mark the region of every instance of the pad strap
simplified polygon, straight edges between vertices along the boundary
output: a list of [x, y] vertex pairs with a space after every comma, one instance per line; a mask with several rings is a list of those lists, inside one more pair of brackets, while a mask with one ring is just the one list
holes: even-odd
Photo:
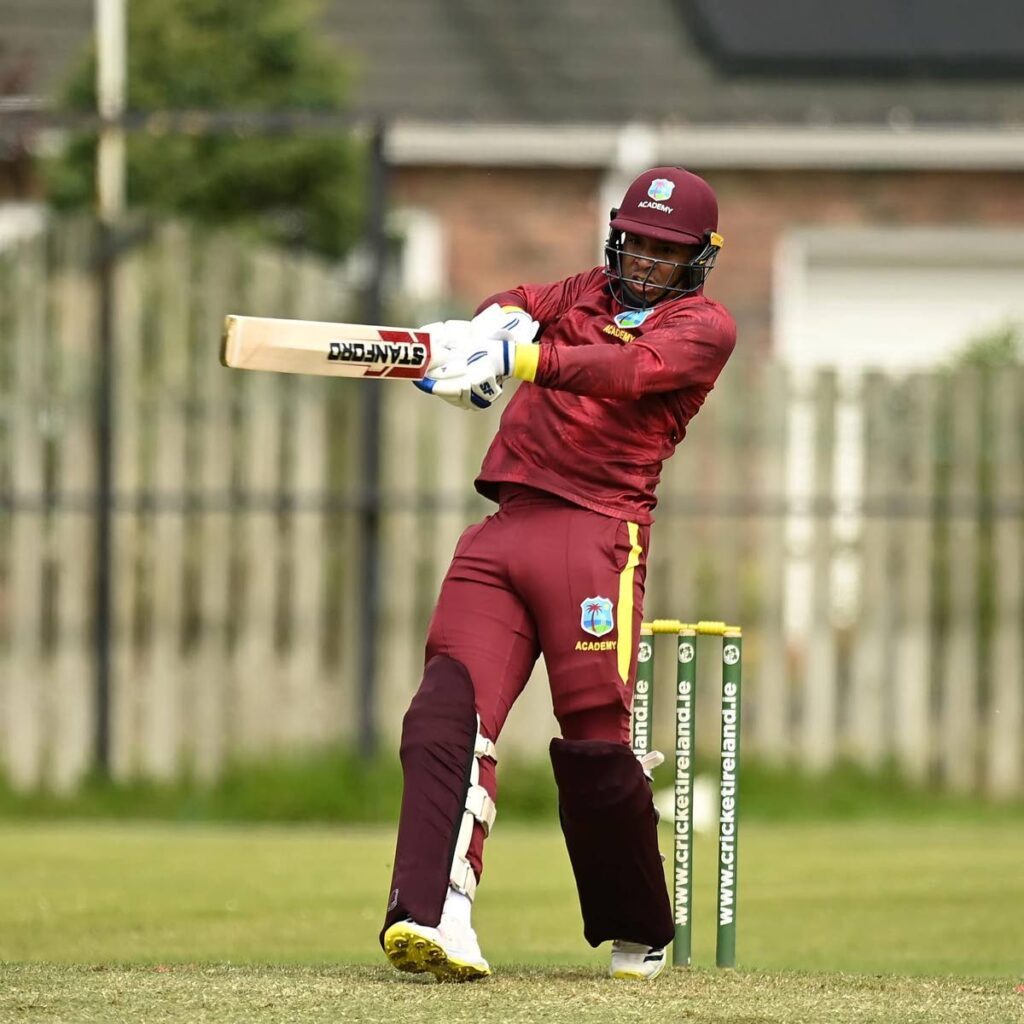
[[482, 786], [474, 785], [468, 790], [466, 802], [466, 810], [473, 818], [481, 824], [484, 830], [485, 836], [489, 836], [496, 816], [496, 806], [488, 793]]
[[477, 715], [477, 733], [474, 745], [474, 755], [470, 773], [470, 785], [467, 792], [464, 811], [455, 845], [449, 883], [458, 891], [466, 895], [471, 901], [474, 897], [477, 885], [476, 876], [466, 856], [471, 842], [474, 824], [478, 822], [482, 826], [485, 836], [490, 836], [496, 816], [496, 806], [489, 794], [479, 783], [479, 763], [481, 758], [486, 757], [496, 763], [495, 746], [493, 741], [484, 736], [480, 730], [480, 721]]
[[474, 900], [477, 886], [476, 877], [471, 865], [466, 859], [456, 856], [451, 870], [450, 885], [459, 892], [467, 896], [470, 900]]

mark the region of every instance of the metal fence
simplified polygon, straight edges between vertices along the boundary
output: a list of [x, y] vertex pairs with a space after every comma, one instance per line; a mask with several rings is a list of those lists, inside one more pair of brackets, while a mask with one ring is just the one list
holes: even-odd
[[[111, 504], [110, 704], [99, 706], [95, 681], [96, 501], [95, 329], [97, 310], [91, 227], [68, 224], [0, 256], [0, 765], [16, 786], [72, 788], [95, 761], [98, 720], [107, 718], [110, 771], [117, 777], [216, 776], [228, 757], [362, 738], [370, 726], [392, 747], [421, 666], [423, 636], [439, 581], [463, 525], [488, 511], [470, 483], [499, 417], [461, 413], [403, 386], [229, 372], [217, 363], [220, 321], [226, 311], [339, 320], [355, 311], [331, 266], [167, 224], [121, 257], [115, 271], [113, 318], [116, 374]], [[819, 770], [845, 757], [873, 767], [892, 760], [913, 779], [1002, 796], [1024, 792], [1024, 439], [1024, 374], [1018, 370], [840, 378], [828, 372], [807, 376], [737, 358], [729, 367], [665, 472], [649, 562], [647, 615], [738, 620], [746, 628], [745, 751]], [[539, 755], [555, 727], [541, 665], [502, 736], [502, 747]], [[379, 613], [372, 631], [364, 628], [367, 512], [380, 526]], [[378, 487], [364, 488], [363, 403], [375, 387], [381, 406]], [[698, 746], [714, 745], [713, 678], [698, 684]], [[670, 743], [671, 666], [663, 665], [655, 740]], [[370, 678], [365, 678], [367, 644], [378, 654]]]

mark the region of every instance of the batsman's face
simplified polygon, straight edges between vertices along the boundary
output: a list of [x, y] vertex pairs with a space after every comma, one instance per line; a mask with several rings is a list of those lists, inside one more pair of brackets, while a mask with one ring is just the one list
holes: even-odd
[[649, 302], [654, 302], [664, 294], [666, 287], [677, 286], [686, 270], [679, 265], [689, 263], [699, 252], [701, 246], [676, 243], [625, 233], [620, 266], [623, 276], [630, 280], [630, 288]]

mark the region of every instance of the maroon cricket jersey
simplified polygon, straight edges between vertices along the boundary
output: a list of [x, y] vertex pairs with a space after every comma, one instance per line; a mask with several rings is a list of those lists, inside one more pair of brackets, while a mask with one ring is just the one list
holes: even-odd
[[650, 525], [663, 462], [670, 457], [719, 375], [735, 345], [735, 323], [725, 307], [699, 293], [661, 303], [646, 311], [625, 310], [610, 294], [603, 266], [550, 285], [524, 285], [488, 298], [480, 308], [496, 303], [523, 307], [539, 324], [540, 356], [534, 381], [521, 383], [504, 412], [475, 484], [480, 493], [496, 501], [500, 483], [520, 483], [561, 496], [576, 504], [616, 518]]

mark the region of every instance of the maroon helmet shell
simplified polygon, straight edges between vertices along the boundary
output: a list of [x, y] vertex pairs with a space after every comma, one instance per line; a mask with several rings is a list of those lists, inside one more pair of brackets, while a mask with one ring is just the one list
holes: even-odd
[[699, 176], [677, 167], [657, 167], [646, 171], [631, 183], [611, 223], [610, 228], [664, 241], [688, 244], [703, 242], [718, 226], [718, 203], [711, 186]]

